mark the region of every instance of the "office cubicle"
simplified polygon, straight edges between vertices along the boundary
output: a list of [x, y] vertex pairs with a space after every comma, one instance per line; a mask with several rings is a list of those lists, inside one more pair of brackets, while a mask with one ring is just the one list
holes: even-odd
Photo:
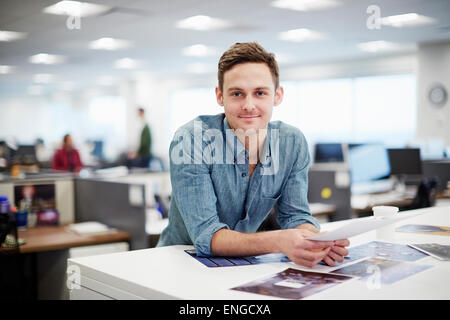
[[110, 181], [94, 179], [75, 179], [75, 218], [77, 222], [97, 221], [114, 228], [130, 233], [130, 246], [132, 250], [139, 249], [148, 248], [148, 239], [145, 228], [146, 222], [146, 201], [145, 186], [142, 184], [132, 184], [121, 182]]
[[308, 173], [308, 203], [320, 203], [334, 205], [336, 209], [335, 213], [330, 218], [331, 221], [343, 220], [352, 218], [351, 199], [350, 174], [348, 170], [316, 170], [311, 168]]

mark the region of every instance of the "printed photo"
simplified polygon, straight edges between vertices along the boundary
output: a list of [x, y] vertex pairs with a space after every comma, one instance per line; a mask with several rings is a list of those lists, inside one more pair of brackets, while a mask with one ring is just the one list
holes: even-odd
[[433, 267], [429, 265], [417, 265], [406, 262], [389, 260], [381, 258], [370, 258], [331, 272], [335, 274], [351, 276], [362, 278], [359, 280], [365, 280], [370, 276], [374, 276], [374, 278], [379, 279], [379, 284], [391, 284], [411, 276], [415, 274]]
[[345, 275], [340, 275], [312, 272], [305, 271], [289, 268], [272, 276], [251, 282], [231, 289], [234, 290], [264, 295], [288, 299], [302, 299], [340, 284], [352, 279], [353, 277]]

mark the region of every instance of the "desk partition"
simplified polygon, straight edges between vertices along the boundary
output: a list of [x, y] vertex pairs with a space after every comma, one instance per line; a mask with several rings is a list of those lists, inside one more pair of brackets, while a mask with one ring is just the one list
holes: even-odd
[[145, 205], [145, 186], [141, 184], [134, 184], [106, 181], [91, 179], [75, 179], [75, 216], [77, 222], [93, 221], [97, 221], [126, 232], [130, 233], [130, 246], [132, 250], [139, 249], [148, 248], [148, 240], [145, 229], [146, 220]]
[[447, 184], [450, 179], [450, 160], [443, 160], [439, 161], [422, 161], [422, 168], [423, 176], [428, 178], [437, 177], [439, 180], [438, 191], [442, 191], [447, 189]]
[[349, 219], [352, 217], [351, 202], [350, 175], [348, 170], [316, 170], [311, 168], [308, 173], [308, 201], [311, 203], [320, 203], [332, 205], [336, 207], [336, 211], [330, 218], [331, 221], [335, 221]]

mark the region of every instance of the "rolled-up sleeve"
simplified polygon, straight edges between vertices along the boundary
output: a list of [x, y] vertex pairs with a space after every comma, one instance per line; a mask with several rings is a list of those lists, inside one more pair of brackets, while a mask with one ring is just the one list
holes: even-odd
[[217, 200], [210, 174], [209, 166], [201, 161], [197, 163], [194, 162], [194, 154], [202, 154], [201, 146], [195, 146], [193, 136], [186, 132], [178, 132], [171, 144], [170, 149], [170, 156], [171, 162], [170, 171], [172, 187], [172, 194], [185, 225], [190, 238], [195, 247], [198, 256], [211, 256], [211, 240], [215, 232], [224, 228], [229, 228], [227, 224], [220, 222], [216, 207]]
[[301, 224], [310, 223], [320, 230], [320, 225], [316, 218], [311, 215], [307, 199], [308, 187], [308, 170], [310, 162], [310, 157], [306, 140], [303, 134], [299, 133], [295, 138], [294, 146], [298, 156], [295, 160], [287, 181], [282, 190], [277, 209], [278, 211], [278, 221], [282, 229], [294, 228]]

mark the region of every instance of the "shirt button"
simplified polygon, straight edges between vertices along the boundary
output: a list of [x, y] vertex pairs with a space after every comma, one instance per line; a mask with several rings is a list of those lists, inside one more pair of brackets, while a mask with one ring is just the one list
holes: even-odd
[[242, 177], [246, 177], [247, 175], [247, 173], [242, 173]]

